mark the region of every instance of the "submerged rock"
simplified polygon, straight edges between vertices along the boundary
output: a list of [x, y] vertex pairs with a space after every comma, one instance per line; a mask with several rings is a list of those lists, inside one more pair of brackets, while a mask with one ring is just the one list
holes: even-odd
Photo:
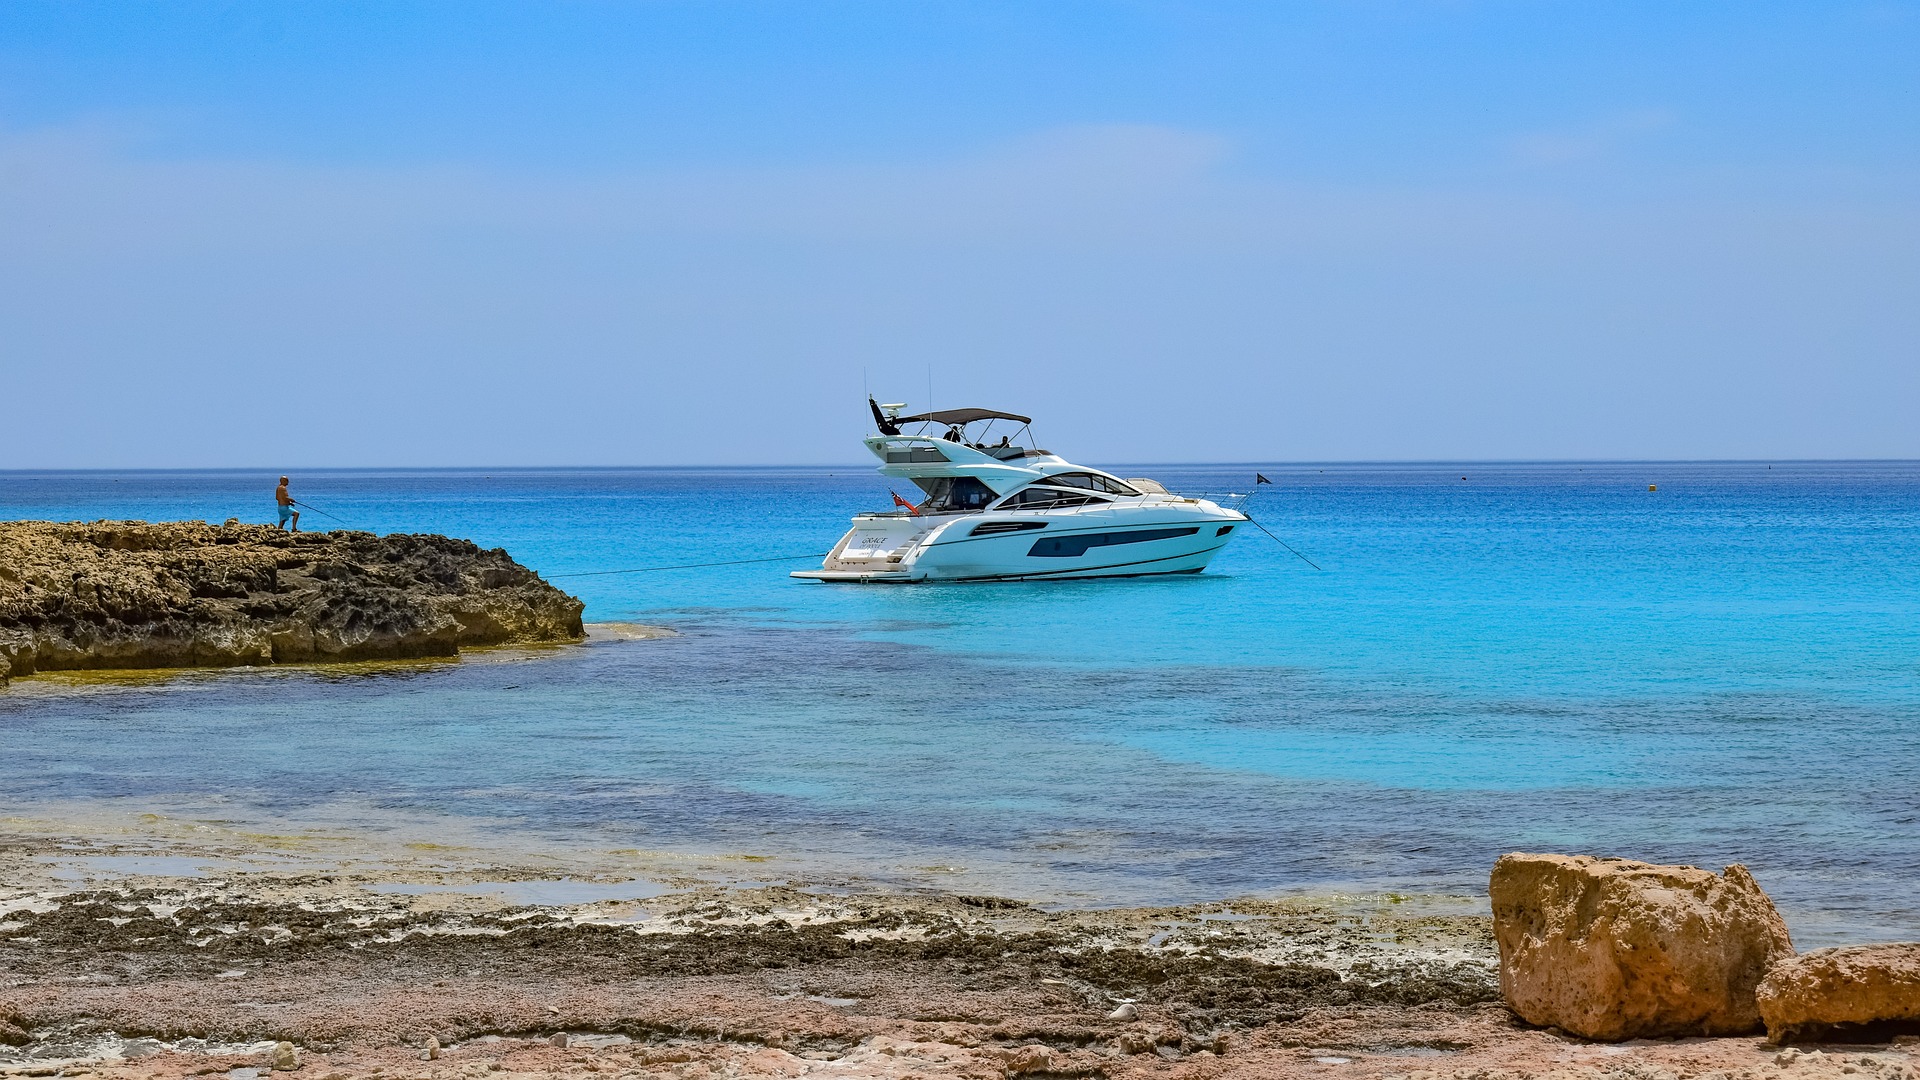
[[1757, 989], [1757, 1001], [1771, 1040], [1778, 1042], [1823, 1038], [1838, 1029], [1876, 1025], [1920, 1025], [1920, 943], [1891, 943], [1817, 950], [1781, 961], [1770, 969]]
[[1526, 1022], [1596, 1039], [1735, 1034], [1757, 1030], [1762, 1020], [1754, 992], [1770, 964], [1794, 954], [1788, 931], [1774, 905], [1742, 865], [1729, 866], [1721, 876], [1692, 866], [1662, 866], [1627, 860], [1543, 854], [1510, 854], [1498, 860], [1489, 883], [1503, 994], [1511, 1008]]
[[575, 641], [583, 637], [582, 604], [511, 559], [506, 552], [443, 536], [343, 531], [293, 534], [262, 526], [102, 521], [94, 523], [0, 522], [0, 679], [51, 670], [220, 666], [454, 656], [462, 646]]

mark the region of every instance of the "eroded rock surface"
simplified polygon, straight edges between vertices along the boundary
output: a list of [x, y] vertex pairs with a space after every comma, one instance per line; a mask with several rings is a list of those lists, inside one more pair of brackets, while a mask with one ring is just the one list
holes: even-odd
[[1920, 1025], [1920, 943], [1892, 943], [1818, 950], [1784, 960], [1772, 967], [1757, 989], [1757, 1001], [1771, 1040], [1782, 1042], [1825, 1037], [1838, 1029], [1884, 1025]]
[[439, 536], [342, 531], [292, 534], [264, 526], [126, 522], [67, 523], [0, 522], [0, 679], [50, 670], [261, 665], [274, 663], [453, 656], [461, 646], [571, 641], [582, 637], [582, 603], [548, 584], [500, 549], [482, 550], [471, 542]]
[[1662, 866], [1627, 860], [1544, 854], [1510, 854], [1498, 860], [1489, 882], [1502, 990], [1508, 1003], [1524, 1021], [1599, 1040], [1741, 1033], [1757, 1030], [1762, 1022], [1754, 991], [1771, 964], [1794, 954], [1787, 928], [1772, 903], [1743, 866], [1730, 866], [1720, 875], [1692, 866]]
[[[278, 1040], [295, 1044], [303, 1058], [400, 1047], [471, 1063], [476, 1043], [493, 1036], [534, 1040], [570, 1053], [616, 1041], [658, 1063], [704, 1058], [726, 1064], [742, 1048], [842, 1059], [873, 1039], [937, 1041], [969, 1077], [991, 1080], [1023, 1060], [1033, 1071], [1095, 1075], [1127, 1062], [1210, 1061], [1270, 1028], [1283, 1053], [1329, 1040], [1400, 1048], [1430, 1039], [1454, 1045], [1463, 1026], [1512, 1030], [1497, 996], [1483, 917], [1403, 913], [1387, 903], [1341, 908], [1270, 900], [1166, 909], [1047, 912], [997, 897], [870, 894], [826, 895], [804, 886], [716, 887], [566, 908], [514, 906], [481, 895], [365, 893], [333, 871], [44, 894], [0, 895], [0, 1014], [10, 1020], [17, 1051], [0, 1042], [0, 1064], [88, 1054], [102, 1037], [258, 1045], [264, 1069]], [[918, 1051], [902, 1066], [941, 1064]], [[1367, 1021], [1392, 1016], [1387, 1033]], [[872, 1075], [839, 1068], [815, 1075]]]
[[1910, 1044], [1805, 1052], [1744, 1038], [1600, 1046], [1517, 1024], [1493, 999], [1492, 940], [1482, 916], [1409, 913], [1394, 901], [1250, 901], [1169, 909], [1044, 911], [992, 897], [847, 893], [804, 886], [709, 886], [643, 899], [562, 908], [506, 906], [479, 896], [366, 894], [356, 871], [241, 876], [53, 895], [0, 893], [0, 1014], [14, 1025], [17, 1046], [0, 1039], [0, 1076], [89, 1076], [96, 1080], [182, 1080], [219, 1075], [267, 1080], [290, 1043], [297, 1076], [315, 1080], [634, 1079], [729, 1080], [1063, 1080], [1068, 1077], [1188, 1080], [1534, 1080], [1915, 1080]]

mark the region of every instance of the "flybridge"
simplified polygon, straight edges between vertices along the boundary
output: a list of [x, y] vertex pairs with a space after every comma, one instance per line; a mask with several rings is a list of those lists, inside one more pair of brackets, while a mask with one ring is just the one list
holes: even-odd
[[1046, 452], [1013, 445], [978, 445], [931, 435], [884, 435], [867, 437], [864, 444], [882, 463], [879, 470], [883, 475], [912, 480], [939, 504], [947, 503], [949, 495], [967, 494], [958, 500], [955, 508], [980, 509], [994, 498], [1041, 479], [1049, 467], [1066, 468], [1066, 462]]
[[[869, 406], [882, 437], [867, 439], [867, 444], [887, 465], [1008, 462], [1026, 458], [1053, 457], [1049, 452], [1031, 447], [1031, 417], [984, 408], [962, 408], [902, 416], [903, 404], [882, 405], [870, 397]], [[995, 440], [995, 423], [1003, 421], [1016, 426], [1003, 428]], [[953, 453], [962, 449], [973, 453]]]

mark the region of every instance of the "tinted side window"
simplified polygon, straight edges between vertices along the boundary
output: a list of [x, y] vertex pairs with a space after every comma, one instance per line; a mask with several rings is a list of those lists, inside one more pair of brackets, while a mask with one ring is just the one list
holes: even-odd
[[1034, 486], [1022, 490], [1003, 504], [1003, 508], [1060, 507], [1082, 505], [1103, 501], [1094, 496], [1079, 492], [1039, 486]]
[[1060, 558], [1085, 556], [1092, 548], [1137, 544], [1198, 534], [1198, 527], [1173, 528], [1141, 529], [1102, 533], [1077, 533], [1040, 539], [1029, 550], [1029, 556], [1039, 558]]
[[1108, 478], [1088, 473], [1069, 472], [1048, 476], [1044, 482], [1056, 486], [1066, 486], [1123, 495], [1137, 495], [1141, 493], [1126, 484]]

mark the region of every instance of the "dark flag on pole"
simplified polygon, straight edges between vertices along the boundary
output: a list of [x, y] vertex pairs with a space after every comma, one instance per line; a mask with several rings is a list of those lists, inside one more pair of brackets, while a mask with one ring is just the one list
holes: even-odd
[[1272, 482], [1262, 474], [1256, 473], [1256, 486], [1260, 484], [1271, 484]]

